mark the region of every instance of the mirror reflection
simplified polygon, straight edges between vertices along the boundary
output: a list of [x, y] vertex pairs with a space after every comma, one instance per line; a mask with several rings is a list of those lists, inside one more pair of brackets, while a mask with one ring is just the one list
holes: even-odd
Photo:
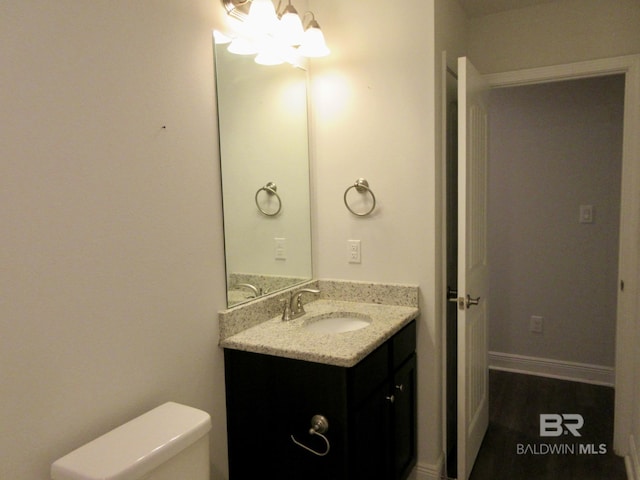
[[268, 66], [256, 64], [251, 56], [235, 55], [227, 51], [227, 45], [215, 45], [216, 84], [217, 88], [227, 284], [227, 305], [232, 306], [310, 279], [312, 275], [311, 264], [311, 249], [306, 71], [287, 64]]

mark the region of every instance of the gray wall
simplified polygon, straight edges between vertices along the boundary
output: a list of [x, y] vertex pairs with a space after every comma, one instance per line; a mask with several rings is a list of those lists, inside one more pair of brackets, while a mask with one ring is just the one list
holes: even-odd
[[[606, 366], [614, 366], [618, 242], [624, 77], [616, 76], [494, 90], [491, 95], [490, 194], [489, 252], [492, 269], [490, 280], [491, 298], [490, 350], [499, 352]], [[579, 224], [579, 207], [583, 204], [594, 205], [596, 221], [592, 224]], [[528, 331], [531, 315], [544, 316], [544, 330], [542, 334]]]

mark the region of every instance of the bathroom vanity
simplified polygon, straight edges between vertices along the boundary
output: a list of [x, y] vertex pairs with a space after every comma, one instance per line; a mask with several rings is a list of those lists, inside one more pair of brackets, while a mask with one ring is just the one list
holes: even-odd
[[[308, 313], [300, 319], [287, 322], [275, 318], [223, 340], [225, 364], [230, 479], [265, 478], [335, 480], [391, 480], [407, 478], [416, 461], [416, 308], [385, 305], [366, 305], [320, 300], [307, 305]], [[361, 306], [372, 324], [360, 330], [341, 333], [316, 333], [306, 328], [309, 322], [327, 315], [327, 311], [356, 311]], [[312, 427], [319, 414], [328, 421], [328, 429], [318, 436]]]

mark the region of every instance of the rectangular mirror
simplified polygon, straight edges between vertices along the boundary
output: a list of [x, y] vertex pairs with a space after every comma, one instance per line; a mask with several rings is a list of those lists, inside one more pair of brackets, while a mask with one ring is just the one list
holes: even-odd
[[256, 64], [251, 56], [236, 55], [227, 51], [227, 44], [214, 45], [215, 57], [223, 205], [227, 289], [227, 305], [232, 306], [312, 278], [307, 108], [307, 72], [287, 64], [267, 66]]

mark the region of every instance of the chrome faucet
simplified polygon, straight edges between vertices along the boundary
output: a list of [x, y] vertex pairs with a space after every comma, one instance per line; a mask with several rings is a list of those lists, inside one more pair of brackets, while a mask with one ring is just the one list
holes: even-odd
[[262, 296], [263, 292], [262, 293], [262, 288], [258, 288], [255, 286], [249, 283], [240, 283], [235, 285], [237, 286], [235, 287], [244, 287], [249, 289], [253, 292], [255, 297], [257, 297]]
[[284, 304], [284, 308], [282, 316], [282, 321], [287, 321], [295, 319], [305, 314], [305, 312], [301, 297], [303, 293], [308, 293], [319, 294], [321, 290], [304, 288], [294, 293], [292, 292], [288, 300], [285, 299], [281, 300]]

